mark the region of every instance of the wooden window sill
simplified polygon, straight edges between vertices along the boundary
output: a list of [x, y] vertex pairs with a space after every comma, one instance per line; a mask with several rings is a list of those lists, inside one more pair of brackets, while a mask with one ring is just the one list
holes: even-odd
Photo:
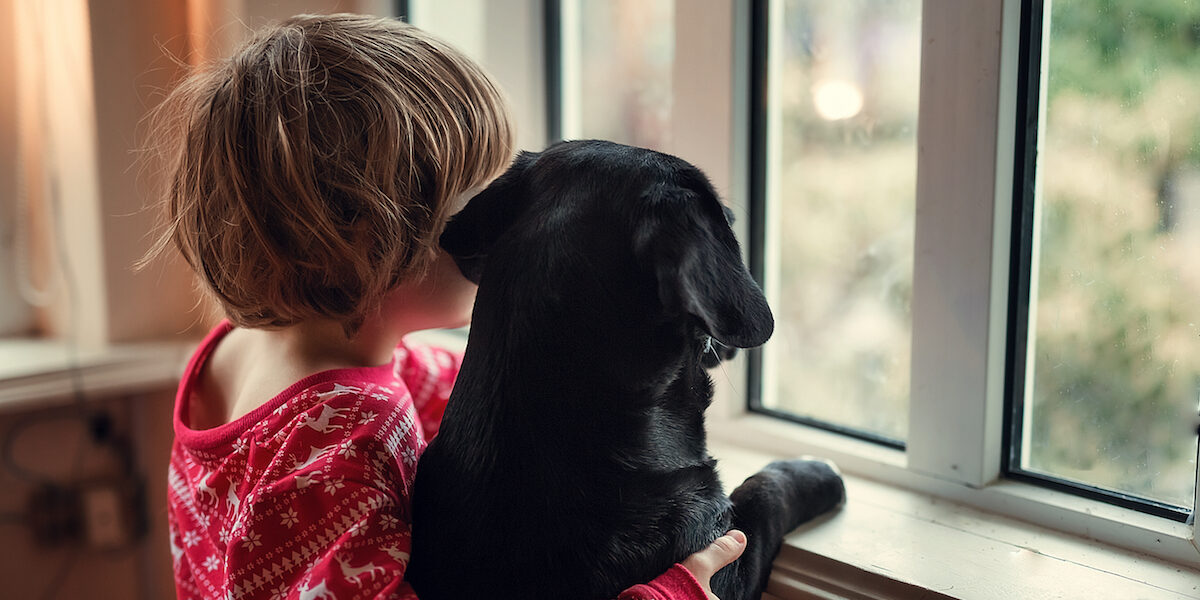
[[[790, 533], [776, 562], [765, 600], [788, 600], [814, 598], [901, 598], [979, 600], [1060, 598], [1167, 599], [1200, 598], [1200, 571], [994, 514], [964, 505], [854, 476], [846, 476], [848, 499], [844, 508]], [[718, 458], [727, 491], [770, 461], [780, 457], [720, 442], [710, 444], [713, 455]]]

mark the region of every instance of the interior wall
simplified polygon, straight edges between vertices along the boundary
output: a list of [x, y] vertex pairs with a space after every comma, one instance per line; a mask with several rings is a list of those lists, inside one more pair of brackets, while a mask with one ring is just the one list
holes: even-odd
[[83, 0], [60, 0], [53, 2], [15, 2], [18, 110], [24, 174], [36, 219], [29, 221], [31, 250], [37, 254], [32, 262], [35, 272], [44, 274], [42, 286], [54, 291], [41, 317], [44, 330], [54, 336], [74, 335], [79, 344], [90, 347], [102, 346], [107, 340], [105, 276], [99, 218], [103, 211], [96, 154], [96, 120], [87, 1]]
[[[157, 2], [61, 0], [50, 2], [0, 1], [0, 179], [2, 236], [16, 223], [13, 215], [16, 168], [21, 167], [31, 207], [24, 220], [34, 284], [55, 291], [53, 301], [38, 314], [38, 332], [53, 337], [73, 337], [81, 346], [96, 347], [124, 341], [193, 336], [207, 313], [192, 311], [197, 302], [188, 274], [179, 264], [162, 263], [137, 273], [132, 265], [146, 251], [157, 216], [150, 205], [153, 187], [137, 163], [143, 116], [180, 72], [174, 60], [188, 53], [187, 0]], [[154, 392], [88, 399], [88, 408], [105, 407], [136, 448], [136, 473], [145, 479], [147, 532], [135, 544], [118, 550], [99, 550], [77, 543], [50, 545], [37, 541], [29, 524], [32, 495], [42, 479], [63, 483], [89, 480], [114, 470], [106, 448], [90, 443], [73, 408], [0, 413], [0, 445], [12, 441], [14, 464], [0, 464], [0, 545], [6, 556], [0, 564], [4, 598], [173, 599], [174, 589], [165, 518], [166, 462], [170, 451], [173, 388]], [[63, 281], [63, 256], [67, 257], [74, 286], [74, 307]], [[7, 278], [0, 283], [0, 297], [14, 291]]]
[[141, 272], [132, 268], [151, 245], [159, 218], [157, 196], [162, 178], [141, 158], [147, 143], [144, 117], [181, 73], [174, 58], [188, 56], [188, 12], [186, 2], [147, 2], [136, 0], [110, 0], [92, 3], [90, 14], [91, 56], [95, 93], [96, 129], [102, 247], [109, 342], [162, 338], [206, 326], [204, 313], [188, 313], [196, 298], [189, 273], [172, 254]]

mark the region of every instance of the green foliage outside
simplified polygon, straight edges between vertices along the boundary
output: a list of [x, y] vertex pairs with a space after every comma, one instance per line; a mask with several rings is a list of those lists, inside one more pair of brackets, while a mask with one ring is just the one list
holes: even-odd
[[1054, 0], [1051, 9], [1048, 84], [1041, 172], [1043, 186], [1036, 328], [1037, 336], [1029, 459], [1035, 469], [1184, 506], [1191, 506], [1197, 440], [1192, 428], [1200, 386], [1200, 197], [1200, 3], [1176, 0]]
[[[1026, 412], [1025, 465], [1033, 470], [1189, 507], [1194, 489], [1196, 443], [1194, 420], [1200, 389], [1200, 0], [1052, 0], [1051, 5], [1043, 144], [1039, 158], [1041, 185], [1033, 325], [1032, 395]], [[906, 436], [910, 361], [912, 259], [920, 2], [916, 0], [786, 1], [782, 61], [775, 79], [779, 106], [778, 239], [780, 246], [778, 324], [773, 344], [777, 408], [901, 439]], [[864, 89], [865, 103], [859, 115], [840, 120], [821, 119], [814, 105], [814, 87], [828, 79], [851, 80]]]
[[[777, 124], [779, 163], [772, 166], [777, 183], [778, 216], [768, 223], [780, 245], [777, 286], [776, 329], [767, 358], [775, 408], [900, 440], [907, 438], [911, 334], [912, 260], [917, 153], [916, 148], [920, 39], [920, 0], [788, 0], [783, 7], [782, 39], [772, 101], [780, 107]], [[853, 118], [823, 119], [815, 105], [815, 90], [828, 81], [852, 82], [863, 90], [863, 107]]]

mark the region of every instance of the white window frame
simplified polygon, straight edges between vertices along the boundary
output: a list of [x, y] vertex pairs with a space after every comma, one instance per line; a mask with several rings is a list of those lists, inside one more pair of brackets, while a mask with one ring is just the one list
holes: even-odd
[[[923, 0], [914, 277], [912, 383], [906, 452], [749, 412], [746, 397], [748, 369], [745, 359], [726, 366], [728, 382], [717, 376], [717, 398], [707, 414], [711, 439], [776, 454], [815, 454], [835, 459], [845, 472], [970, 505], [992, 512], [1191, 566], [1200, 566], [1195, 523], [1180, 523], [1063, 492], [1004, 479], [1001, 470], [1011, 228], [1021, 7], [1021, 0]], [[743, 218], [748, 200], [749, 89], [750, 3], [742, 0], [677, 0], [672, 151], [702, 167]], [[767, 287], [773, 303], [779, 301], [774, 289]]]

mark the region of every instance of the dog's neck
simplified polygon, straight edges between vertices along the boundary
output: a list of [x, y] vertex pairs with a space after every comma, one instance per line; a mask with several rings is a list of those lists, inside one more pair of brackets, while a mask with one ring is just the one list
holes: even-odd
[[[543, 445], [549, 437], [577, 447], [594, 447], [603, 460], [621, 463], [628, 457], [655, 457], [654, 469], [688, 466], [707, 458], [703, 440], [703, 412], [711, 398], [711, 382], [700, 365], [696, 341], [687, 341], [679, 327], [664, 326], [655, 331], [598, 333], [565, 330], [552, 312], [521, 310], [500, 299], [488, 297], [482, 288], [462, 370], [449, 410], [463, 410], [463, 417], [473, 421], [472, 431], [486, 431], [493, 436], [506, 436], [510, 427], [535, 433]], [[592, 439], [601, 432], [627, 432], [619, 439]], [[475, 374], [488, 374], [488, 381]]]

